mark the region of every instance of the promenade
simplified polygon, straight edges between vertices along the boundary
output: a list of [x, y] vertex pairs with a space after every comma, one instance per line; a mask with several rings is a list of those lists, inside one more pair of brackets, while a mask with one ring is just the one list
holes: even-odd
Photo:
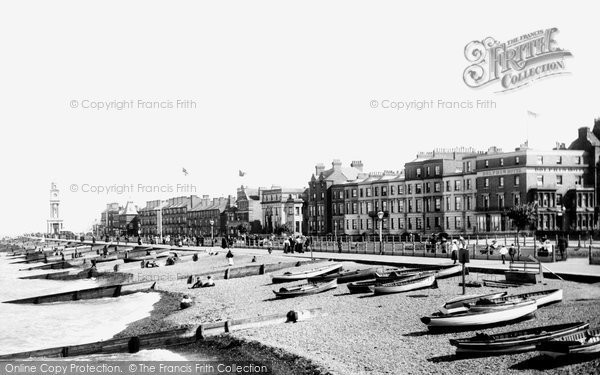
[[[305, 259], [312, 257], [316, 259], [332, 259], [338, 261], [350, 261], [378, 265], [404, 266], [435, 265], [446, 265], [452, 263], [446, 253], [437, 257], [423, 256], [398, 255], [363, 253], [357, 253], [322, 251], [318, 251], [299, 253], [285, 253], [281, 250], [273, 249], [271, 253], [275, 256], [282, 256]], [[600, 265], [590, 265], [587, 257], [572, 257], [565, 261], [542, 263], [545, 277], [555, 278], [557, 276], [566, 280], [589, 282], [600, 282]], [[468, 266], [471, 271], [483, 273], [500, 274], [509, 269], [509, 260], [504, 265], [500, 259], [471, 259]], [[183, 252], [207, 251], [212, 248], [208, 246], [201, 247], [191, 246], [176, 247], [168, 245], [156, 244], [144, 244], [143, 246], [173, 250]], [[266, 255], [267, 249], [263, 247], [233, 247], [234, 253], [243, 253], [249, 255]], [[138, 246], [137, 243], [130, 242], [128, 243], [120, 242], [118, 246]], [[226, 251], [219, 246], [213, 246], [213, 251]], [[95, 245], [105, 245], [104, 241], [96, 241]], [[67, 240], [49, 240], [51, 241], [68, 242]], [[84, 244], [91, 244], [91, 241], [85, 241]], [[117, 245], [116, 241], [110, 244]]]

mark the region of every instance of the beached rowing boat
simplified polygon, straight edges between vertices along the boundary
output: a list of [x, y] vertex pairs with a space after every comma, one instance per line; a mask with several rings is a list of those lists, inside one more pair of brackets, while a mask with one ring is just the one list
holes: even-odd
[[497, 355], [501, 354], [523, 352], [535, 350], [537, 345], [545, 341], [551, 340], [582, 331], [590, 328], [588, 323], [577, 322], [575, 323], [570, 323], [545, 326], [490, 335], [482, 333], [479, 333], [472, 337], [461, 339], [450, 339], [450, 344], [456, 347], [456, 355]]
[[542, 355], [546, 355], [554, 358], [557, 357], [566, 355], [575, 356], [589, 356], [593, 355], [596, 356], [600, 354], [600, 328], [575, 333], [570, 335], [564, 336], [554, 340], [543, 342], [538, 345], [537, 349]]
[[273, 291], [277, 298], [289, 298], [320, 293], [337, 287], [337, 282], [335, 279], [325, 283], [312, 283], [296, 286], [287, 287], [283, 287], [278, 291]]
[[462, 266], [461, 264], [458, 264], [454, 265], [444, 266], [438, 269], [436, 273], [436, 278], [439, 279], [459, 274], [462, 272]]
[[420, 289], [432, 287], [437, 285], [435, 275], [430, 274], [422, 276], [411, 278], [403, 279], [393, 282], [380, 285], [373, 286], [373, 291], [375, 295], [384, 294], [388, 294], [405, 292]]
[[535, 301], [538, 308], [550, 304], [562, 301], [563, 297], [563, 289], [549, 289], [540, 291], [509, 295], [502, 297], [489, 299], [485, 298], [480, 299], [476, 302], [467, 304], [470, 309], [475, 309], [492, 305], [504, 304], [510, 302], [522, 301], [530, 299]]
[[537, 308], [537, 306], [534, 300], [526, 300], [518, 303], [507, 308], [474, 312], [470, 311], [444, 316], [442, 315], [438, 316], [422, 317], [421, 321], [428, 326], [429, 329], [452, 329], [484, 326], [504, 323], [525, 317], [535, 312]]
[[472, 295], [459, 296], [446, 302], [439, 310], [442, 314], [446, 315], [468, 310], [468, 307], [465, 307], [465, 304], [474, 303], [481, 299], [494, 299], [506, 296], [508, 292], [500, 292], [496, 293]]
[[342, 269], [342, 265], [337, 263], [329, 265], [304, 271], [294, 272], [289, 272], [289, 271], [279, 275], [272, 275], [272, 283], [277, 283], [295, 281], [311, 278], [326, 274], [332, 273]]
[[369, 293], [373, 291], [374, 286], [379, 285], [395, 282], [395, 281], [412, 279], [417, 278], [422, 276], [431, 275], [435, 273], [435, 271], [427, 271], [419, 272], [414, 270], [410, 270], [410, 272], [406, 271], [402, 271], [398, 272], [397, 271], [391, 272], [386, 275], [377, 275], [375, 279], [370, 279], [362, 281], [352, 282], [347, 284], [348, 289], [351, 294], [364, 293]]
[[310, 278], [307, 280], [310, 282], [325, 282], [337, 279], [338, 284], [359, 281], [372, 278], [377, 275], [376, 268], [367, 268], [369, 269], [355, 270], [351, 271], [347, 270], [342, 270], [332, 273]]

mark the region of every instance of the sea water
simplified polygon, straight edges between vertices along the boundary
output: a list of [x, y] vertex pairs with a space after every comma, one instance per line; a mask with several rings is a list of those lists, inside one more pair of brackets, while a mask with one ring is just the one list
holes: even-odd
[[[114, 298], [107, 298], [45, 304], [18, 304], [0, 303], [0, 354], [10, 353], [87, 343], [109, 339], [122, 330], [130, 323], [149, 316], [154, 304], [160, 300], [159, 293], [147, 293], [141, 292]], [[19, 269], [37, 265], [36, 263], [9, 264], [23, 258], [8, 259], [4, 254], [0, 254], [0, 301], [2, 301], [94, 287], [100, 285], [92, 279], [66, 281], [39, 279], [19, 279], [19, 277], [44, 273], [57, 272], [52, 270], [19, 271]], [[162, 356], [179, 356], [163, 350]], [[142, 356], [155, 351], [143, 351], [137, 356]]]

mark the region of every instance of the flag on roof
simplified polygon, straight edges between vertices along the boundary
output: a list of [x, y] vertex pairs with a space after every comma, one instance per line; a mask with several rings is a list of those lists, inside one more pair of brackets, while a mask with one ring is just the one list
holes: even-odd
[[535, 112], [528, 110], [527, 113], [528, 115], [533, 117], [536, 118], [540, 115], [539, 114]]
[[240, 177], [242, 177], [247, 173], [242, 171], [242, 170], [238, 170], [240, 171], [238, 172]]
[[186, 177], [188, 174], [187, 170], [184, 168], [182, 168], [182, 172], [183, 172]]

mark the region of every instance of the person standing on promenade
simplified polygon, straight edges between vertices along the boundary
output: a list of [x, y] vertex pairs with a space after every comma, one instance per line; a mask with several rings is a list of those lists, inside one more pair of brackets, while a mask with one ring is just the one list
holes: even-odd
[[337, 242], [338, 249], [338, 253], [341, 253], [342, 251], [342, 241], [340, 237], [338, 237]]
[[452, 240], [451, 251], [451, 259], [453, 260], [453, 264], [457, 264], [456, 263], [458, 259], [458, 249], [459, 251], [458, 245], [458, 241], [456, 240]]
[[516, 253], [515, 246], [514, 248], [514, 243], [512, 243], [509, 248], [508, 251], [508, 253], [510, 257], [510, 263], [514, 263], [514, 257]]
[[501, 256], [503, 266], [505, 264], [506, 256], [509, 252], [507, 248], [503, 244], [500, 249], [499, 252]]
[[233, 258], [234, 256], [230, 249], [226, 255], [227, 260], [228, 258], [228, 264], [229, 266], [233, 266], [234, 265]]

